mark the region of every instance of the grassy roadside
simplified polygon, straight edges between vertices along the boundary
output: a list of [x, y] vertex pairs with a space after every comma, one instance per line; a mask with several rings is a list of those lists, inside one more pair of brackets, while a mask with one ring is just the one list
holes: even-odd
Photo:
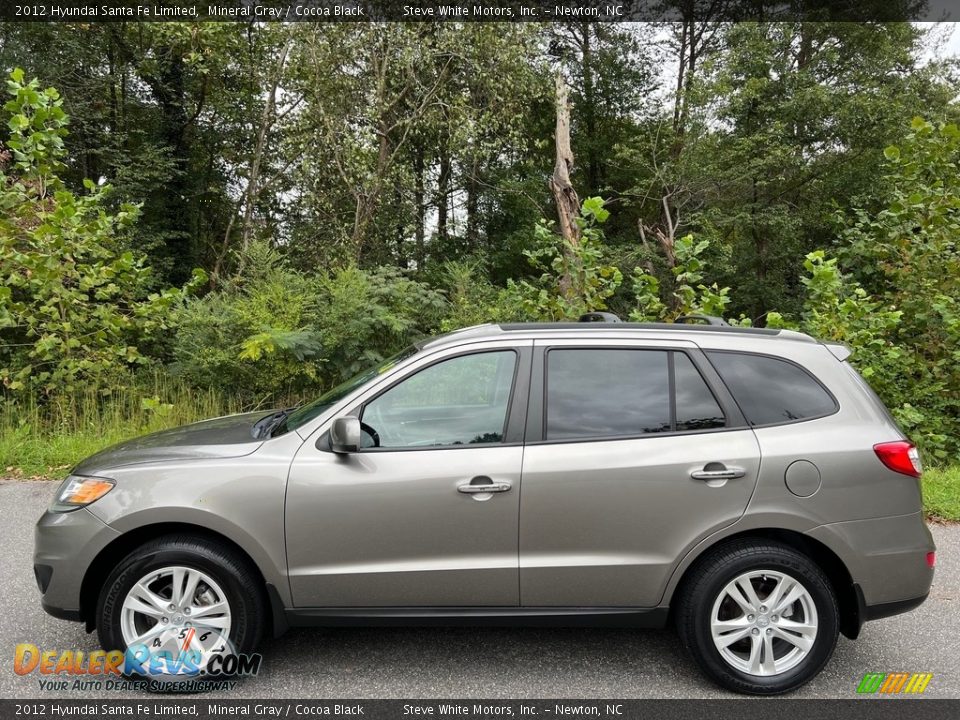
[[32, 403], [17, 405], [0, 403], [0, 477], [28, 479], [62, 478], [67, 470], [80, 460], [108, 446], [141, 435], [207, 418], [253, 409], [225, 399], [212, 392], [196, 391], [158, 377], [144, 387], [117, 388], [107, 396], [94, 392], [79, 392], [63, 404], [54, 404], [41, 408]]
[[960, 521], [960, 464], [944, 468], [936, 468], [925, 470], [923, 477], [923, 497], [925, 510], [931, 517], [954, 522]]

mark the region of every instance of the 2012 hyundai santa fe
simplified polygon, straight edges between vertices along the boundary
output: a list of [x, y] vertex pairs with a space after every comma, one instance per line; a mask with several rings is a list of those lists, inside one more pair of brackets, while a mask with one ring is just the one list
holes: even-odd
[[832, 654], [839, 632], [855, 639], [865, 621], [910, 610], [926, 599], [933, 577], [934, 545], [921, 513], [920, 457], [848, 361], [848, 351], [795, 332], [710, 326], [559, 323], [478, 326], [425, 341], [294, 411], [237, 415], [161, 432], [118, 445], [78, 464], [36, 527], [35, 573], [47, 612], [95, 627], [104, 648], [124, 650], [139, 642], [180, 653], [185, 628], [217, 631], [192, 633], [191, 648], [205, 652], [222, 636], [243, 652], [291, 625], [484, 623], [583, 624], [657, 628], [672, 622], [693, 659], [711, 679], [735, 691], [767, 695], [792, 690], [818, 674]]

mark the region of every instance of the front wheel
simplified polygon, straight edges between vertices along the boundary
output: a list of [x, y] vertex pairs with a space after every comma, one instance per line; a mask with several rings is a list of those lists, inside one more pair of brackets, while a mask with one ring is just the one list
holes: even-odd
[[698, 562], [681, 590], [676, 614], [677, 628], [683, 643], [703, 671], [720, 685], [736, 692], [760, 695], [775, 695], [794, 690], [818, 674], [832, 655], [838, 635], [838, 607], [831, 584], [819, 567], [804, 555], [785, 545], [761, 540], [744, 540], [723, 546]]
[[136, 549], [120, 562], [104, 583], [97, 607], [98, 635], [105, 650], [119, 649], [125, 653], [124, 672], [137, 668], [136, 673], [163, 682], [187, 680], [214, 675], [218, 665], [214, 657], [252, 651], [262, 635], [265, 612], [262, 584], [245, 559], [230, 547], [207, 539], [187, 536], [167, 536], [147, 543]]

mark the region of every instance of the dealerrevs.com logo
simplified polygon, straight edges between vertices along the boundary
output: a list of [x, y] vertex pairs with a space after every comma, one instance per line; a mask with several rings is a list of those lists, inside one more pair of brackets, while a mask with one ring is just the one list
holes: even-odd
[[[39, 689], [46, 692], [78, 690], [100, 691], [155, 690], [190, 692], [218, 689], [233, 689], [237, 678], [258, 674], [262, 660], [261, 654], [236, 653], [227, 638], [209, 636], [216, 630], [208, 628], [190, 628], [182, 643], [156, 643], [131, 645], [126, 651], [41, 650], [36, 644], [22, 643], [16, 646], [14, 656], [14, 672], [19, 675], [39, 674]], [[190, 633], [205, 635], [201, 641]]]
[[883, 694], [887, 695], [902, 694], [919, 694], [924, 692], [932, 679], [934, 674], [927, 673], [890, 672], [892, 673], [866, 673], [855, 691], [860, 694]]

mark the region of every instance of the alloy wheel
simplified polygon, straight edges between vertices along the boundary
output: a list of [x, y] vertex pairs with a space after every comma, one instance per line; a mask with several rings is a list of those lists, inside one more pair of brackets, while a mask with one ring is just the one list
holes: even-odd
[[710, 618], [710, 629], [714, 645], [725, 662], [732, 667], [753, 676], [775, 676], [794, 668], [807, 657], [814, 645], [817, 636], [818, 622], [816, 606], [810, 592], [796, 579], [780, 571], [768, 570], [753, 570], [737, 576], [722, 589], [713, 605]]
[[151, 571], [131, 587], [124, 599], [121, 610], [120, 627], [123, 640], [128, 648], [138, 645], [147, 646], [153, 653], [163, 653], [174, 661], [181, 657], [181, 653], [194, 652], [199, 659], [196, 665], [200, 670], [205, 667], [212, 656], [225, 651], [232, 623], [230, 606], [220, 585], [207, 574], [197, 569], [183, 566], [172, 566]]

